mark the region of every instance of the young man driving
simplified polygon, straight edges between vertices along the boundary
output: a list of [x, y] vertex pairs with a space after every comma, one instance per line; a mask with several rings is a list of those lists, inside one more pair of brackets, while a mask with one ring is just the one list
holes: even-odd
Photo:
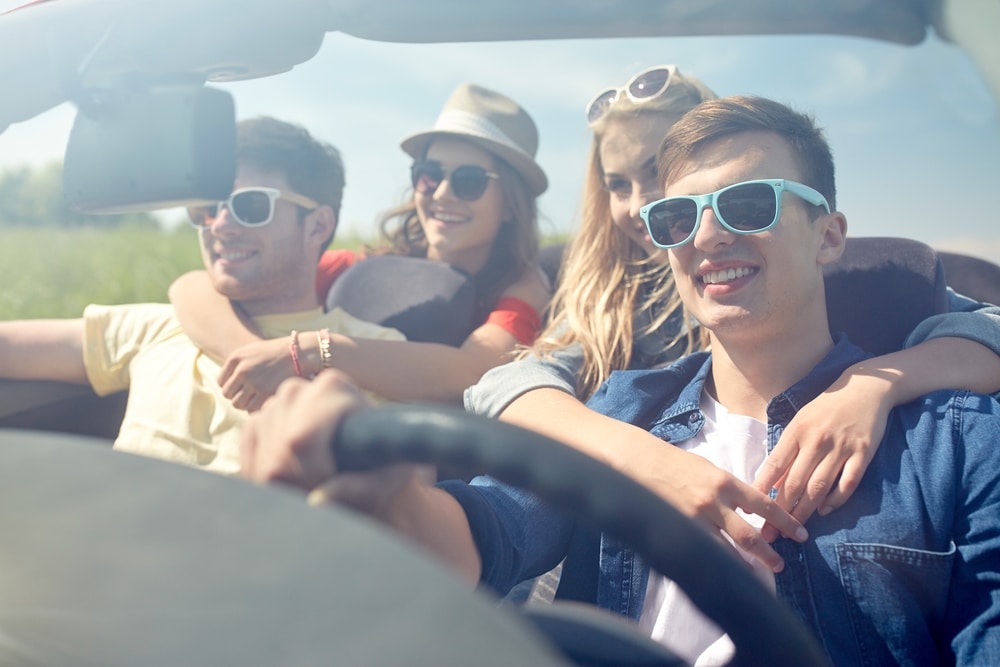
[[[870, 356], [828, 329], [822, 267], [838, 259], [844, 247], [847, 220], [835, 207], [834, 170], [829, 147], [811, 119], [768, 99], [739, 97], [705, 102], [672, 127], [661, 146], [657, 167], [667, 197], [643, 207], [652, 240], [666, 250], [686, 310], [710, 332], [711, 352], [696, 353], [665, 369], [614, 373], [588, 404], [595, 410], [645, 428], [670, 443], [694, 451], [746, 481], [751, 479], [797, 410], [831, 384], [846, 367]], [[784, 561], [773, 573], [756, 565], [756, 573], [812, 630], [835, 664], [994, 664], [1000, 657], [1000, 455], [995, 442], [1000, 429], [1000, 405], [987, 395], [940, 391], [893, 410], [884, 437], [856, 493], [835, 513], [810, 518], [802, 541], [780, 538], [772, 544]], [[558, 596], [589, 601], [630, 618], [685, 659], [700, 664], [724, 663], [733, 653], [728, 637], [698, 613], [682, 593], [614, 540], [574, 533], [574, 524], [527, 493], [487, 478], [428, 486], [416, 467], [396, 466], [376, 473], [335, 476], [327, 444], [341, 415], [363, 404], [343, 376], [320, 377], [321, 388], [290, 384], [244, 434], [245, 474], [257, 480], [283, 479], [310, 489], [330, 477], [326, 495], [374, 514], [439, 554], [469, 579], [503, 592], [565, 560]], [[298, 418], [293, 434], [284, 432], [289, 410]]]

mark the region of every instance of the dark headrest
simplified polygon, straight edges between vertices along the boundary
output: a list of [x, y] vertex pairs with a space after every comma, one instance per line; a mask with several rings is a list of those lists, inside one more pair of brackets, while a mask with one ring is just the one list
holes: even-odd
[[845, 332], [854, 343], [875, 354], [883, 354], [901, 349], [903, 341], [918, 323], [930, 316], [947, 311], [947, 295], [943, 269], [935, 251], [923, 243], [910, 239], [886, 237], [848, 238], [844, 253], [838, 262], [827, 267], [825, 274], [827, 307], [832, 332]]
[[982, 302], [1000, 305], [1000, 266], [984, 259], [958, 253], [938, 251], [938, 255], [944, 267], [945, 275], [948, 285], [960, 294]]
[[353, 265], [336, 280], [327, 295], [326, 306], [328, 310], [337, 307], [360, 319], [398, 329], [411, 341], [430, 342], [459, 346], [476, 327], [476, 291], [474, 282], [465, 274], [445, 263], [426, 259], [392, 255], [372, 256]]

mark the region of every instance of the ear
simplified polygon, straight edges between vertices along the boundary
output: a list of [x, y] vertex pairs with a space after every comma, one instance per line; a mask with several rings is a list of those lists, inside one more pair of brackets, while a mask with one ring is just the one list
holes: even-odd
[[817, 263], [821, 265], [828, 265], [838, 260], [844, 251], [847, 227], [846, 217], [840, 211], [834, 211], [819, 218], [814, 222], [819, 240], [819, 245], [817, 255]]
[[319, 246], [333, 239], [337, 226], [337, 217], [332, 208], [326, 204], [308, 214], [304, 220], [306, 243], [310, 246], [315, 246], [318, 252]]

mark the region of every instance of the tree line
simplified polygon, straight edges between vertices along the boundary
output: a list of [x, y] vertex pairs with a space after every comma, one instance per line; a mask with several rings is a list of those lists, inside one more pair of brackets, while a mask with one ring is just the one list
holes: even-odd
[[0, 173], [0, 227], [28, 226], [71, 227], [101, 227], [110, 228], [126, 224], [157, 226], [156, 218], [147, 213], [134, 213], [118, 215], [86, 215], [70, 210], [63, 195], [61, 162], [55, 162], [38, 168], [24, 167], [10, 168]]

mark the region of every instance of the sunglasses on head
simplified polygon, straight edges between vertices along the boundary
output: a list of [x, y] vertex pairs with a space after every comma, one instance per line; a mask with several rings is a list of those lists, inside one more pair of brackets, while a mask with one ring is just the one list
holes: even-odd
[[638, 103], [651, 100], [666, 91], [672, 79], [676, 73], [676, 67], [672, 65], [660, 65], [642, 71], [630, 78], [624, 86], [610, 88], [599, 93], [591, 100], [586, 109], [586, 117], [589, 125], [593, 125], [606, 115], [611, 106], [619, 99], [622, 93], [626, 94], [632, 101]]
[[700, 225], [702, 210], [711, 207], [718, 221], [729, 231], [738, 234], [752, 234], [766, 231], [774, 227], [780, 216], [783, 193], [787, 191], [815, 206], [822, 206], [828, 214], [831, 210], [825, 197], [813, 188], [794, 181], [782, 179], [769, 179], [748, 181], [731, 185], [712, 193], [701, 195], [667, 197], [640, 207], [640, 215], [645, 223], [653, 244], [661, 248], [674, 248], [687, 243], [693, 239]]
[[188, 207], [187, 211], [191, 224], [198, 228], [210, 226], [218, 217], [224, 208], [228, 209], [232, 218], [243, 226], [254, 227], [266, 225], [273, 219], [276, 201], [282, 199], [308, 210], [316, 210], [320, 205], [312, 199], [293, 192], [266, 187], [249, 187], [235, 190], [227, 200], [204, 206]]
[[473, 201], [479, 199], [484, 193], [491, 179], [499, 179], [499, 174], [474, 165], [463, 165], [447, 172], [439, 162], [431, 160], [418, 160], [411, 165], [411, 178], [414, 189], [421, 194], [433, 194], [444, 180], [449, 180], [451, 190], [458, 199], [466, 201]]

